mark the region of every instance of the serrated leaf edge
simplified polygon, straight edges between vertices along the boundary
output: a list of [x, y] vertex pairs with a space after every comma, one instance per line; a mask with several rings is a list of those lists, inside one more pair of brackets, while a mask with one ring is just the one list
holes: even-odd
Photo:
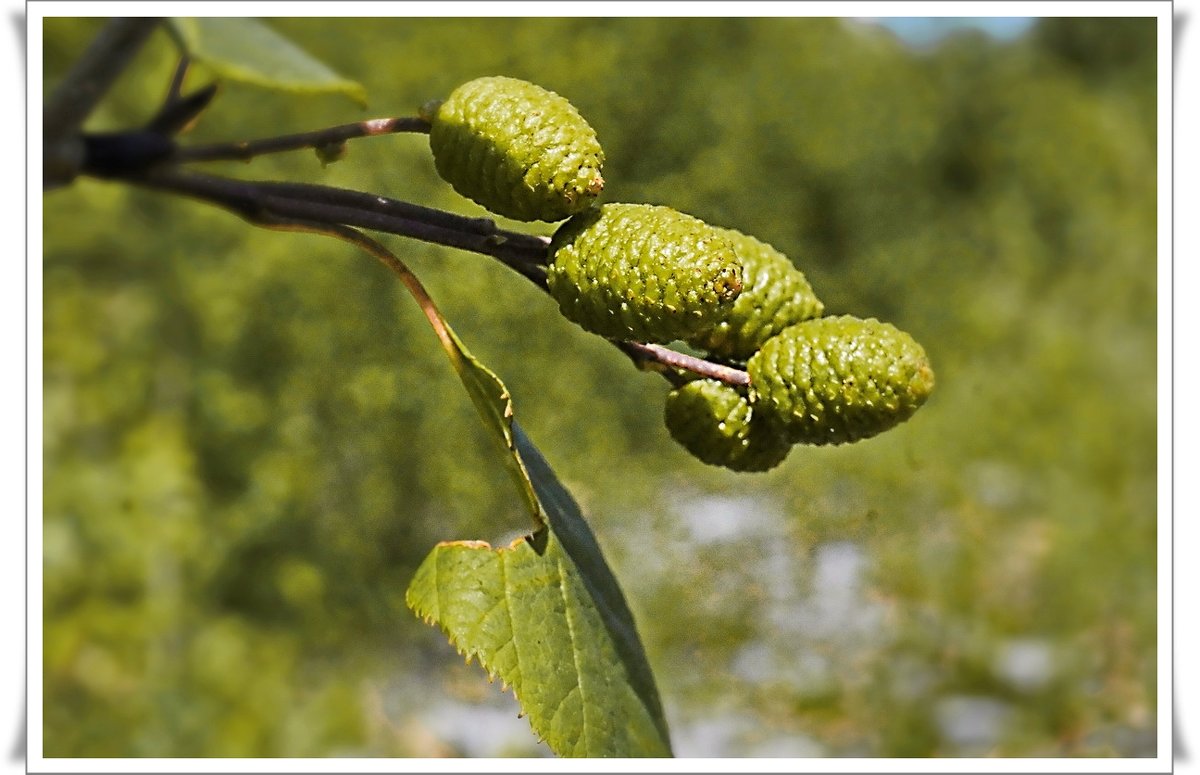
[[[522, 661], [513, 623], [513, 605], [508, 596], [509, 586], [505, 582], [503, 598], [497, 601], [496, 605], [504, 605], [510, 631], [514, 633], [511, 643], [513, 647], [516, 676], [511, 684], [478, 649], [465, 649], [454, 633], [431, 613], [418, 607], [413, 599], [410, 587], [405, 596], [407, 605], [427, 625], [436, 625], [459, 655], [464, 656], [467, 665], [475, 658], [492, 684], [499, 677], [501, 692], [511, 691], [515, 701], [521, 702], [515, 683], [523, 673]], [[589, 706], [585, 696], [589, 693], [583, 685], [584, 672], [579, 665], [578, 657], [581, 647], [571, 615], [572, 607], [567, 586], [569, 572], [562, 557], [555, 564], [559, 589], [562, 595], [573, 660], [573, 684], [559, 701], [548, 706], [550, 713], [545, 723], [549, 726], [571, 695], [576, 691], [580, 692], [583, 720], [581, 737], [576, 746], [582, 745], [585, 751], [591, 750], [591, 726], [588, 721]], [[503, 555], [518, 548], [521, 544], [532, 541], [533, 535], [525, 535], [513, 540], [508, 546], [495, 547], [483, 540], [460, 540], [442, 541], [435, 545], [434, 551], [445, 548], [456, 547], [491, 551], [500, 558], [502, 573], [507, 573]], [[522, 706], [519, 716], [529, 720], [531, 730], [537, 737], [539, 743], [545, 743], [545, 730], [539, 730], [530, 714]], [[441, 573], [435, 562], [434, 589], [441, 589], [437, 579]]]

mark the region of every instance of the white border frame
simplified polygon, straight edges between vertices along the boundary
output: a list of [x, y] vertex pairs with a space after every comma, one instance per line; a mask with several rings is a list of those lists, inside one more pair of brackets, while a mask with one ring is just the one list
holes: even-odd
[[[282, 3], [218, 2], [139, 3], [28, 2], [28, 107], [35, 108], [41, 99], [42, 19], [48, 16], [186, 15], [329, 16], [539, 16], [550, 10], [557, 16], [831, 16], [854, 17], [923, 16], [1154, 16], [1158, 18], [1159, 104], [1158, 142], [1159, 210], [1158, 293], [1159, 616], [1158, 757], [1142, 759], [697, 759], [610, 761], [583, 760], [273, 759], [78, 759], [42, 758], [42, 724], [28, 724], [28, 772], [385, 772], [402, 771], [605, 772], [631, 769], [659, 772], [1025, 772], [1164, 772], [1172, 770], [1173, 628], [1172, 605], [1173, 407], [1192, 424], [1200, 412], [1174, 404], [1172, 386], [1174, 299], [1172, 251], [1172, 80], [1173, 62], [1172, 5], [1164, 0], [1136, 2], [742, 2], [735, 4], [705, 0], [684, 3], [574, 2], [569, 4], [448, 2], [443, 3], [297, 2]], [[25, 446], [28, 532], [27, 554], [28, 710], [31, 721], [42, 717], [41, 559], [42, 467], [41, 257], [42, 200], [40, 166], [41, 110], [27, 110], [27, 211], [28, 286], [26, 383], [28, 432]], [[2, 307], [7, 331], [17, 330], [15, 297]], [[15, 285], [10, 266], [2, 281], [6, 291]], [[24, 401], [8, 394], [8, 407]], [[1188, 319], [1189, 330], [1196, 323], [1194, 313]], [[6, 476], [20, 469], [4, 466]]]

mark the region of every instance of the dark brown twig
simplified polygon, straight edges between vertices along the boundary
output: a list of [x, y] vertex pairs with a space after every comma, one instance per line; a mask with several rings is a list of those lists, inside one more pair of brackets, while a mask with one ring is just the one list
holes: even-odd
[[259, 155], [311, 148], [319, 148], [333, 146], [351, 139], [404, 132], [428, 133], [431, 125], [420, 117], [394, 117], [373, 119], [300, 133], [255, 140], [222, 143], [178, 149], [172, 160], [179, 163], [224, 160], [240, 160], [247, 161]]
[[[167, 166], [128, 179], [132, 183], [180, 194], [215, 204], [236, 213], [254, 224], [274, 228], [295, 228], [338, 236], [365, 247], [367, 238], [349, 227], [366, 228], [475, 252], [496, 258], [546, 291], [545, 269], [548, 238], [502, 231], [487, 219], [469, 218], [363, 193], [307, 184], [243, 181], [186, 171]], [[745, 371], [681, 353], [660, 345], [615, 341], [612, 342], [638, 364], [657, 364], [668, 381], [678, 381], [672, 370], [684, 370], [740, 387], [750, 384]]]
[[182, 90], [185, 79], [191, 65], [191, 61], [190, 57], [186, 55], [181, 56], [177, 63], [168, 87], [167, 93], [164, 99], [164, 104], [169, 104], [178, 101], [182, 96]]
[[184, 55], [178, 62], [166, 95], [158, 112], [145, 126], [145, 130], [168, 135], [180, 134], [192, 126], [216, 94], [218, 87], [214, 82], [185, 96], [182, 91], [183, 85], [190, 67], [190, 58]]
[[[366, 228], [466, 250], [494, 257], [540, 286], [544, 286], [547, 240], [528, 235], [518, 235], [495, 228], [483, 229], [480, 220], [330, 187], [243, 181], [180, 170], [167, 165], [128, 179], [132, 183], [196, 198], [231, 209], [249, 220], [271, 218]], [[356, 201], [364, 197], [374, 201], [379, 210], [321, 201], [318, 194], [324, 194], [336, 201], [340, 195], [350, 195], [348, 201]]]
[[[133, 183], [206, 201], [234, 212], [256, 225], [279, 228], [288, 223], [299, 228], [348, 238], [362, 245], [363, 235], [351, 236], [349, 227], [366, 228], [471, 251], [496, 258], [546, 291], [545, 269], [548, 238], [499, 230], [489, 219], [470, 218], [364, 193], [308, 184], [243, 181], [181, 170], [168, 166], [128, 179]], [[749, 385], [747, 372], [668, 349], [661, 345], [616, 341], [612, 342], [638, 364], [657, 364], [666, 379], [677, 382], [671, 370], [684, 370], [737, 386]]]

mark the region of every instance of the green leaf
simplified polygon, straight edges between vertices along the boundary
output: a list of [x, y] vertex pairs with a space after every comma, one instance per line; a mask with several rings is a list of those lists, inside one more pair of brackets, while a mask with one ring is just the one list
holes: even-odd
[[[518, 453], [523, 459], [549, 524], [546, 532], [558, 542], [577, 575], [569, 580], [583, 587], [586, 597], [580, 594], [579, 619], [570, 622], [581, 684], [580, 691], [586, 689], [590, 715], [581, 719], [580, 732], [588, 756], [671, 756], [669, 735], [651, 670], [638, 635], [634, 619], [613, 573], [605, 561], [595, 537], [572, 496], [559, 481], [543, 456], [514, 420], [512, 427]], [[624, 715], [624, 727], [618, 727], [612, 722]], [[551, 665], [566, 655], [559, 653], [551, 656]], [[605, 741], [606, 728], [615, 737]], [[536, 545], [538, 534], [526, 539]], [[629, 704], [636, 698], [636, 707]]]
[[301, 93], [332, 92], [344, 94], [365, 107], [366, 91], [360, 83], [343, 77], [262, 22], [249, 18], [198, 17], [169, 19], [169, 28], [182, 49], [196, 61], [206, 65], [220, 77], [270, 88]]
[[564, 544], [552, 530], [544, 529], [498, 549], [480, 541], [439, 543], [422, 564], [408, 590], [408, 604], [427, 621], [438, 623], [461, 653], [477, 658], [490, 675], [511, 686], [534, 730], [558, 755], [581, 757], [670, 756], [669, 742], [656, 691], [631, 621], [619, 615], [628, 609], [600, 596], [590, 573], [577, 565]]
[[511, 474], [538, 526], [535, 532], [499, 549], [480, 541], [451, 541], [438, 544], [420, 566], [406, 593], [407, 604], [426, 621], [437, 623], [461, 652], [477, 658], [490, 675], [511, 686], [534, 730], [558, 755], [589, 757], [670, 756], [669, 736], [657, 690], [628, 605], [577, 504], [557, 479], [547, 462], [514, 420], [511, 396], [499, 377], [472, 356], [428, 300], [418, 298], [490, 432], [504, 449]]
[[440, 542], [419, 568], [406, 593], [406, 604], [427, 621], [438, 623], [460, 651], [478, 657], [487, 672], [511, 686], [535, 732], [557, 753], [569, 756], [670, 756], [669, 737], [655, 683], [631, 614], [618, 585], [578, 507], [540, 453], [515, 422], [510, 393], [496, 374], [473, 357], [450, 327], [421, 283], [403, 262], [378, 242], [350, 230], [325, 231], [366, 250], [396, 273], [424, 313], [494, 439], [499, 443], [515, 482], [536, 524], [535, 532], [500, 550], [478, 541]]

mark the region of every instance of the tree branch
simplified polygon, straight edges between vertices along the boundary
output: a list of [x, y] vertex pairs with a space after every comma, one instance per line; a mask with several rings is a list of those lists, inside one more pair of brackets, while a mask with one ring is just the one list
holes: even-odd
[[[181, 91], [189, 60], [182, 58], [172, 78], [163, 107], [144, 130], [85, 137], [79, 130], [93, 108], [161, 20], [153, 17], [111, 20], [69, 72], [44, 108], [44, 188], [67, 183], [81, 172], [198, 199], [231, 211], [252, 223], [266, 228], [321, 233], [351, 242], [374, 255], [409, 284], [417, 280], [385, 247], [353, 228], [366, 228], [492, 256], [548, 292], [546, 270], [550, 238], [503, 230], [488, 218], [472, 218], [368, 193], [315, 184], [240, 180], [186, 171], [177, 166], [182, 163], [223, 160], [249, 160], [258, 155], [310, 148], [333, 158], [346, 140], [402, 132], [429, 133], [431, 124], [420, 116], [373, 119], [295, 134], [253, 140], [180, 148], [169, 138], [203, 109], [216, 91], [212, 85], [184, 98]], [[680, 369], [737, 386], [749, 385], [748, 373], [654, 344], [609, 340], [641, 367], [652, 366], [674, 385], [682, 383]], [[419, 300], [425, 291], [409, 286]]]
[[[294, 228], [348, 238], [352, 225], [457, 248], [494, 257], [545, 291], [548, 238], [500, 230], [489, 219], [471, 218], [360, 192], [309, 184], [243, 181], [181, 170], [168, 166], [126, 179], [131, 183], [192, 197], [228, 209], [254, 224], [271, 228]], [[609, 340], [639, 365], [657, 364], [667, 380], [678, 381], [670, 370], [683, 370], [739, 387], [749, 385], [749, 377], [744, 371], [681, 353], [660, 345]], [[359, 233], [352, 241], [360, 243], [367, 238]]]
[[177, 150], [171, 160], [178, 163], [224, 160], [249, 160], [259, 155], [310, 148], [319, 149], [338, 145], [350, 139], [404, 132], [429, 133], [430, 123], [419, 117], [396, 117], [371, 119], [307, 132], [261, 139], [181, 148]]
[[175, 135], [184, 131], [196, 121], [200, 113], [205, 109], [217, 92], [217, 86], [215, 82], [187, 95], [183, 95], [182, 88], [191, 64], [189, 56], [183, 55], [178, 62], [165, 96], [157, 114], [146, 124], [145, 129], [167, 135]]
[[[614, 341], [614, 344], [638, 364], [653, 363], [668, 369], [681, 369], [734, 386], [746, 387], [750, 384], [749, 375], [745, 371], [685, 354], [657, 344], [647, 344], [628, 341]], [[670, 381], [674, 382], [668, 373], [664, 372]]]
[[92, 111], [160, 22], [158, 18], [116, 18], [109, 21], [66, 75], [44, 105], [43, 114], [43, 187], [51, 188], [69, 183], [78, 173], [83, 159], [79, 130]]
[[361, 227], [492, 256], [544, 289], [548, 239], [500, 230], [490, 220], [470, 218], [385, 198], [332, 187], [302, 184], [244, 181], [185, 171], [166, 166], [122, 179], [149, 188], [168, 191], [209, 202], [230, 210], [255, 223], [273, 219], [301, 221], [310, 224]]

